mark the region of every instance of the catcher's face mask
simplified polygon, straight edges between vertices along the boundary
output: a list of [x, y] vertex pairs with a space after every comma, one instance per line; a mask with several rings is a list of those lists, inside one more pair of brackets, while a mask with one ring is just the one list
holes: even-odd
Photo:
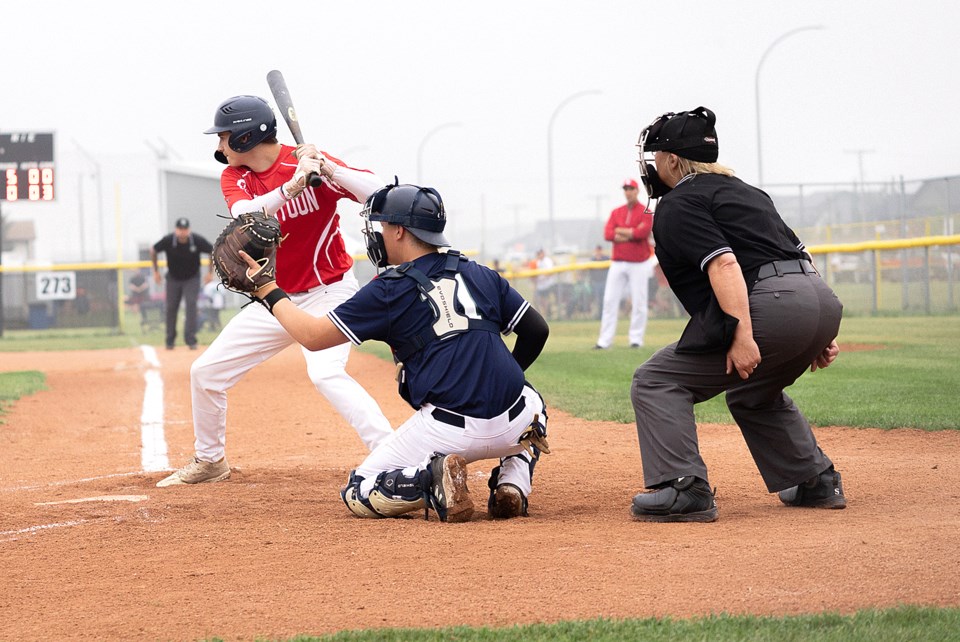
[[654, 156], [654, 150], [649, 149], [650, 142], [657, 140], [660, 131], [665, 123], [676, 114], [669, 112], [660, 116], [649, 125], [641, 131], [637, 145], [639, 149], [639, 166], [642, 182], [649, 198], [654, 199], [662, 197], [672, 189], [664, 183], [658, 174], [653, 160]]
[[383, 235], [380, 231], [374, 229], [373, 222], [369, 219], [370, 211], [369, 205], [361, 213], [364, 219], [363, 236], [364, 234], [367, 256], [371, 263], [377, 268], [378, 272], [388, 267], [387, 253]]

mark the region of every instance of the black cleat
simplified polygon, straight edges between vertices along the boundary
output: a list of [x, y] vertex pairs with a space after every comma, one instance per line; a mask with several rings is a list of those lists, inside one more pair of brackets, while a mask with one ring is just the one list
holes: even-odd
[[631, 512], [634, 518], [639, 521], [658, 522], [715, 522], [719, 516], [713, 493], [705, 480], [691, 476], [685, 476], [677, 479], [654, 491], [638, 494], [633, 498]]
[[779, 492], [779, 498], [786, 505], [793, 506], [810, 507], [832, 509], [844, 509], [846, 505], [840, 474], [831, 467], [803, 483]]

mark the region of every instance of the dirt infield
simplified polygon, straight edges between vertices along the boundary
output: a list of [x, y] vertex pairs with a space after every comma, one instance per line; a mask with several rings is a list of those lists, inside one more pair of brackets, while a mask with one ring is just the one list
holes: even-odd
[[[688, 616], [715, 613], [790, 614], [911, 604], [960, 607], [960, 433], [818, 428], [818, 438], [842, 472], [850, 506], [844, 511], [791, 510], [766, 493], [736, 427], [704, 424], [700, 429], [701, 448], [717, 490], [720, 520], [713, 524], [642, 524], [629, 520], [629, 498], [642, 487], [639, 454], [633, 426], [580, 420], [555, 410], [550, 413], [551, 453], [539, 464], [529, 519], [490, 522], [481, 509], [468, 524], [445, 524], [421, 519], [363, 520], [352, 517], [338, 499], [337, 491], [365, 451], [360, 441], [308, 382], [300, 353], [292, 348], [252, 372], [231, 392], [227, 452], [235, 474], [227, 483], [155, 489], [163, 473], [139, 473], [145, 361], [139, 349], [109, 351], [1, 355], [0, 371], [37, 369], [47, 373], [48, 389], [19, 401], [0, 427], [0, 639], [186, 640], [218, 635], [228, 640], [392, 626], [501, 625], [600, 617]], [[159, 353], [164, 390], [165, 428], [172, 466], [182, 464], [192, 453], [188, 367], [197, 353], [181, 350]], [[355, 351], [348, 370], [378, 398], [395, 426], [408, 416], [409, 408], [395, 395], [391, 365]], [[482, 507], [491, 461], [471, 464], [471, 488]]]

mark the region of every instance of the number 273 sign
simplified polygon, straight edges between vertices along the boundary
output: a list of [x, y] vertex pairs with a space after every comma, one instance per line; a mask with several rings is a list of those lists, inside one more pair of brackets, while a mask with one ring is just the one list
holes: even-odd
[[76, 299], [76, 273], [72, 271], [52, 271], [48, 272], [36, 272], [36, 300], [53, 300]]

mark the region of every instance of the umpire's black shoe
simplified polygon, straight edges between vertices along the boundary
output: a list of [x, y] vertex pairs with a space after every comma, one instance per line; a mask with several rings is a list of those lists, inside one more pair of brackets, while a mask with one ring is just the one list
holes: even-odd
[[631, 512], [634, 518], [639, 521], [658, 522], [712, 522], [717, 520], [718, 512], [713, 493], [705, 480], [691, 476], [685, 476], [677, 479], [652, 492], [640, 493], [633, 498]]
[[785, 505], [794, 506], [811, 507], [833, 509], [844, 509], [846, 505], [840, 474], [831, 466], [826, 470], [801, 484], [779, 492], [779, 498]]

